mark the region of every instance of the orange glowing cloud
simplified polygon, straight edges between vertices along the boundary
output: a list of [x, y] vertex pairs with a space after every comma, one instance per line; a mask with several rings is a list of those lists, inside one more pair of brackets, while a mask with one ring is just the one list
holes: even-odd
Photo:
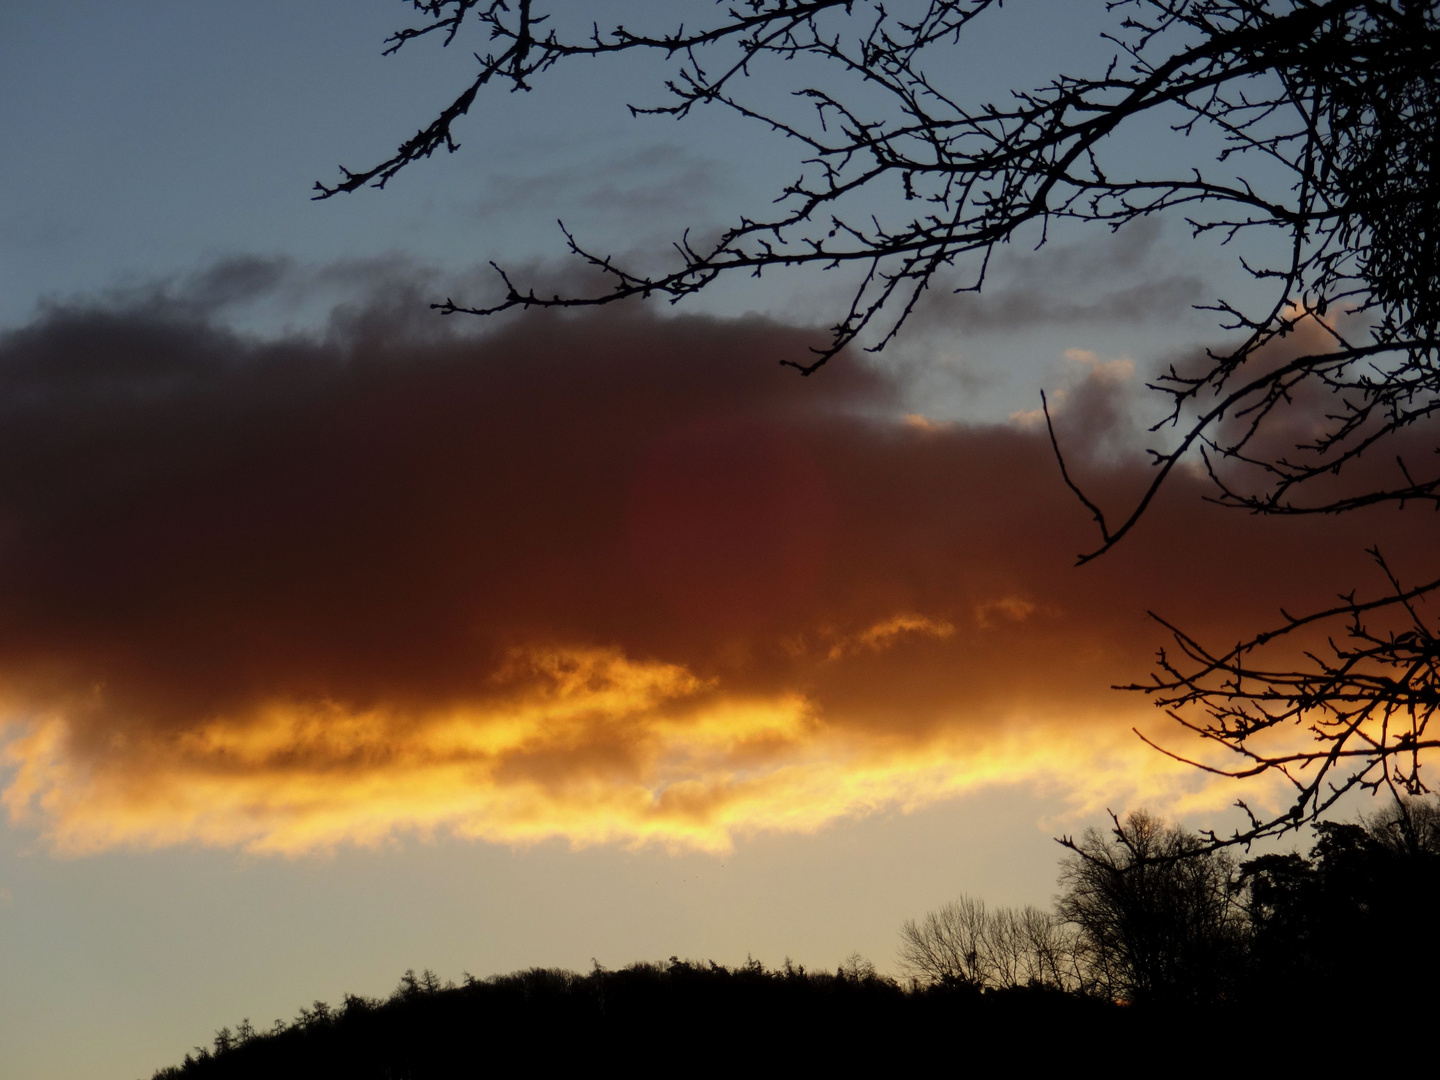
[[[996, 784], [1023, 783], [1061, 790], [1079, 812], [1096, 813], [1105, 800], [1141, 798], [1174, 806], [1216, 806], [1216, 798], [1194, 775], [1146, 749], [1118, 725], [1087, 717], [1010, 718], [983, 731], [949, 730], [916, 740], [825, 724], [803, 695], [744, 700], [708, 694], [703, 684], [672, 666], [635, 664], [617, 655], [590, 652], [534, 658], [555, 683], [508, 702], [421, 717], [348, 712], [332, 703], [270, 706], [252, 717], [209, 721], [168, 737], [151, 737], [139, 751], [81, 760], [66, 747], [67, 727], [59, 718], [36, 722], [5, 748], [14, 775], [3, 797], [14, 820], [42, 816], [55, 850], [79, 855], [119, 845], [159, 846], [195, 842], [294, 855], [344, 844], [376, 845], [407, 834], [451, 834], [510, 844], [562, 837], [575, 844], [660, 842], [668, 847], [723, 851], [738, 837], [769, 830], [810, 832], [840, 819], [891, 809], [906, 810]], [[1087, 772], [1084, 784], [1072, 781], [1077, 766]]]
[[[853, 360], [801, 381], [776, 364], [806, 347], [805, 333], [759, 320], [660, 319], [633, 314], [527, 318], [479, 339], [416, 332], [376, 311], [328, 339], [255, 342], [158, 309], [58, 309], [0, 342], [0, 576], [0, 692], [6, 813], [65, 853], [194, 842], [289, 854], [445, 832], [496, 842], [650, 843], [715, 851], [761, 830], [807, 831], [883, 809], [906, 810], [992, 784], [1033, 783], [1066, 797], [1079, 813], [1143, 800], [1180, 809], [1227, 804], [1235, 792], [1146, 748], [1129, 729], [1160, 720], [1145, 700], [1108, 687], [1145, 676], [1160, 636], [1144, 612], [1153, 607], [1203, 636], [1233, 637], [1363, 579], [1365, 545], [1384, 538], [1397, 564], [1434, 549], [1434, 523], [1367, 511], [1318, 532], [1308, 520], [1260, 521], [1204, 505], [1196, 476], [1179, 476], [1124, 552], [1077, 570], [1072, 557], [1089, 542], [1086, 518], [1058, 477], [1044, 431], [1021, 423], [979, 427], [907, 419], [894, 384]], [[1118, 505], [1145, 481], [1145, 465], [1105, 441], [1130, 385], [1126, 370], [1089, 360], [1056, 419], [1096, 497]]]

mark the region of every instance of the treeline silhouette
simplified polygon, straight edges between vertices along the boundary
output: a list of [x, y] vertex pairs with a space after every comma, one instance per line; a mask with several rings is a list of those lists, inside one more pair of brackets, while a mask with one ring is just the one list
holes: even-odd
[[[1114, 820], [1109, 834], [1093, 830], [1066, 844], [1054, 910], [994, 908], [964, 897], [902, 927], [900, 957], [903, 980], [883, 975], [857, 954], [832, 973], [749, 962], [733, 967], [678, 959], [582, 973], [540, 968], [454, 984], [409, 971], [386, 1000], [347, 995], [337, 1008], [318, 1001], [289, 1022], [258, 1031], [246, 1020], [153, 1079], [327, 1076], [405, 1080], [459, 1076], [507, 1065], [542, 1071], [641, 1061], [701, 1072], [747, 1067], [917, 1068], [955, 1060], [961, 1045], [973, 1059], [1018, 1053], [1027, 1063], [1062, 1063], [1079, 1045], [1101, 1041], [1144, 1056], [1193, 1037], [1198, 1023], [1223, 1033], [1232, 1049], [1260, 1049], [1312, 1016], [1317, 1005], [1353, 997], [1391, 1026], [1434, 1011], [1440, 967], [1432, 914], [1440, 888], [1440, 802], [1405, 799], [1359, 824], [1321, 823], [1310, 853], [1268, 854], [1242, 861], [1141, 810]], [[1314, 1037], [1288, 1044], [1287, 1053], [1311, 1057], [1323, 1044]]]
[[1433, 913], [1440, 896], [1440, 801], [1402, 798], [1374, 817], [1355, 823], [1319, 822], [1310, 853], [1266, 854], [1240, 862], [1231, 852], [1141, 810], [1115, 820], [1109, 834], [1091, 829], [1078, 840], [1066, 839], [1055, 908], [989, 909], [980, 901], [966, 896], [901, 927], [900, 963], [903, 971], [918, 985], [962, 984], [992, 991], [1027, 986], [1136, 1006], [1167, 1009], [1201, 1007], [1276, 1011], [1313, 1001], [1317, 992], [1363, 987], [1377, 1005], [1398, 1009], [1440, 999], [1440, 936], [1434, 930]]
[[406, 973], [395, 992], [384, 1001], [347, 995], [339, 1008], [318, 1001], [290, 1023], [259, 1033], [246, 1024], [217, 1033], [213, 1049], [201, 1047], [180, 1066], [157, 1071], [154, 1079], [331, 1077], [420, 1080], [480, 1075], [500, 1066], [537, 1073], [625, 1064], [707, 1074], [717, 1071], [930, 1063], [940, 1047], [929, 1038], [916, 1041], [915, 1032], [965, 1038], [979, 1045], [1039, 1023], [1056, 1039], [1076, 1037], [1114, 1007], [1096, 999], [1026, 988], [996, 993], [965, 985], [904, 986], [863, 964], [832, 973], [808, 971], [790, 963], [772, 969], [754, 961], [734, 967], [672, 959], [666, 963], [639, 963], [614, 971], [597, 968], [587, 974], [542, 968], [445, 985], [431, 973]]

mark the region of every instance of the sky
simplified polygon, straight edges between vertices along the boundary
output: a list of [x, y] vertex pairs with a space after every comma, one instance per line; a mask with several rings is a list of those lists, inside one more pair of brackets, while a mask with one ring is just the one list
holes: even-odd
[[[475, 974], [681, 956], [833, 968], [854, 950], [891, 970], [899, 924], [965, 892], [998, 904], [1049, 903], [1061, 836], [1142, 804], [1198, 827], [1231, 825], [1237, 793], [1264, 805], [1276, 792], [1215, 782], [1150, 750], [1131, 729], [1173, 737], [1148, 700], [1110, 687], [1145, 678], [1164, 636], [1147, 611], [1224, 643], [1374, 577], [1363, 548], [1379, 541], [1402, 574], [1434, 548], [1435, 533], [1380, 509], [1333, 521], [1257, 520], [1206, 504], [1203, 476], [1183, 469], [1120, 551], [1077, 570], [1093, 527], [1061, 480], [1036, 406], [1047, 387], [1073, 467], [1105, 505], [1121, 506], [1145, 485], [1146, 375], [1217, 340], [1199, 304], [1236, 283], [1233, 260], [1158, 222], [1003, 253], [984, 294], [929, 298], [898, 345], [878, 357], [847, 353], [809, 380], [779, 366], [820, 340], [841, 286], [814, 275], [727, 286], [692, 303], [476, 320], [432, 314], [431, 300], [487, 295], [490, 258], [543, 279], [567, 274], [558, 217], [596, 246], [645, 258], [766, 198], [792, 167], [789, 151], [724, 118], [634, 119], [624, 105], [656, 95], [663, 68], [596, 65], [498, 99], [462, 129], [462, 151], [421, 164], [379, 191], [313, 203], [310, 185], [381, 157], [454, 94], [481, 43], [378, 54], [407, 7], [389, 0], [141, 0], [0, 7], [0, 247], [0, 880], [0, 1076], [144, 1077], [245, 1016], [262, 1027], [314, 1000], [387, 993], [407, 968]], [[1012, 7], [954, 62], [979, 90], [1109, 56], [1083, 5], [1035, 0]]]

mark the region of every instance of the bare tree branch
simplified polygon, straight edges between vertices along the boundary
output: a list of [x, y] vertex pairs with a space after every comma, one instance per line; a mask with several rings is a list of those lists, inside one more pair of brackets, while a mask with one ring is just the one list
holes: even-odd
[[[433, 306], [448, 314], [605, 305], [633, 297], [683, 301], [725, 277], [810, 268], [852, 273], [850, 292], [824, 345], [786, 363], [808, 376], [853, 344], [879, 350], [894, 339], [930, 287], [980, 291], [997, 246], [1017, 241], [1042, 246], [1056, 225], [1078, 221], [1116, 229], [1145, 216], [1183, 217], [1194, 237], [1269, 253], [1240, 259], [1256, 284], [1246, 297], [1204, 305], [1236, 339], [1190, 366], [1171, 367], [1149, 386], [1167, 402], [1151, 482], [1127, 509], [1108, 515], [1073, 476], [1049, 402], [1041, 400], [1061, 475], [1098, 524], [1099, 543], [1078, 558], [1089, 562], [1125, 539], [1182, 462], [1203, 464], [1220, 504], [1267, 515], [1335, 514], [1378, 504], [1440, 506], [1440, 137], [1440, 7], [1425, 0], [1110, 0], [1114, 57], [1103, 73], [1066, 75], [990, 103], [966, 104], [952, 87], [953, 46], [979, 17], [1003, 18], [1000, 0], [760, 0], [682, 4], [687, 22], [634, 27], [566, 24], [574, 10], [540, 0], [411, 0], [421, 21], [388, 39], [388, 53], [428, 36], [449, 45], [471, 30], [490, 38], [473, 77], [447, 108], [379, 164], [316, 187], [318, 199], [385, 184], [414, 162], [458, 147], [455, 129], [484, 93], [526, 90], [559, 64], [633, 54], [656, 55], [672, 65], [659, 102], [632, 106], [632, 113], [688, 118], [701, 106], [727, 110], [786, 140], [799, 151], [795, 177], [761, 213], [741, 216], [707, 244], [685, 235], [674, 246], [679, 266], [645, 269], [590, 250], [561, 225], [570, 252], [609, 284], [598, 292], [544, 295], [497, 266], [503, 296], [490, 306], [446, 300]], [[1344, 602], [1215, 655], [1168, 623], [1178, 649], [1144, 690], [1194, 734], [1237, 755], [1233, 776], [1281, 775], [1294, 787], [1295, 803], [1283, 817], [1252, 820], [1244, 840], [1318, 816], [1353, 787], [1423, 791], [1420, 770], [1435, 702], [1435, 636], [1417, 606], [1440, 585], [1403, 589], [1381, 600]], [[1139, 170], [1116, 148], [1158, 121], [1202, 149], [1158, 174]], [[1259, 664], [1260, 653], [1330, 620], [1346, 625], [1341, 643], [1310, 654], [1303, 668]], [[1311, 735], [1314, 747], [1278, 751], [1261, 745], [1287, 724]], [[801, 73], [791, 95], [778, 95], [748, 77]], [[1408, 629], [1371, 629], [1401, 612], [1412, 620]], [[1195, 755], [1171, 755], [1213, 771]]]

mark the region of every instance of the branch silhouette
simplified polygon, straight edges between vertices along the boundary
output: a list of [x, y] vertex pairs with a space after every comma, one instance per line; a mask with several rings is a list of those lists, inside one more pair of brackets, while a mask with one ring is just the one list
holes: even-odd
[[[937, 73], [976, 20], [1010, 17], [997, 0], [752, 0], [736, 5], [695, 4], [678, 26], [567, 25], [560, 7], [537, 0], [412, 0], [420, 21], [389, 38], [387, 53], [432, 35], [448, 46], [469, 30], [490, 38], [473, 79], [439, 115], [378, 164], [316, 187], [316, 199], [384, 185], [416, 161], [459, 148], [454, 129], [485, 92], [525, 91], [561, 64], [633, 54], [657, 55], [672, 66], [659, 99], [630, 111], [686, 119], [701, 106], [729, 110], [797, 148], [796, 173], [762, 212], [742, 216], [706, 243], [685, 232], [673, 247], [679, 265], [653, 271], [592, 250], [561, 224], [568, 251], [609, 283], [600, 291], [546, 294], [496, 265], [502, 296], [495, 304], [435, 303], [444, 314], [600, 306], [635, 297], [683, 301], [727, 277], [812, 268], [851, 273], [850, 291], [823, 345], [783, 363], [809, 376], [851, 345], [878, 352], [895, 339], [928, 289], [980, 292], [997, 247], [1019, 241], [1040, 248], [1061, 222], [1116, 228], [1152, 216], [1182, 218], [1193, 238], [1247, 246], [1240, 260], [1255, 284], [1245, 297], [1203, 304], [1233, 341], [1191, 365], [1172, 366], [1148, 385], [1166, 404], [1149, 484], [1125, 510], [1108, 514], [1076, 478], [1047, 399], [1041, 402], [1061, 476], [1095, 520], [1100, 538], [1077, 562], [1092, 562], [1128, 537], [1181, 464], [1198, 464], [1221, 505], [1263, 515], [1331, 515], [1382, 504], [1440, 507], [1440, 442], [1431, 442], [1440, 406], [1440, 64], [1440, 9], [1417, 0], [1114, 0], [1111, 64], [1095, 76], [1064, 75], [977, 106], [964, 104]], [[1179, 652], [1162, 658], [1153, 693], [1186, 729], [1241, 756], [1237, 778], [1275, 771], [1297, 786], [1296, 804], [1285, 817], [1253, 822], [1246, 839], [1320, 815], [1350, 788], [1389, 785], [1416, 795], [1433, 712], [1434, 638], [1417, 611], [1440, 582], [1405, 590], [1394, 582], [1393, 597], [1316, 612], [1217, 655], [1169, 623]], [[1345, 645], [1310, 657], [1304, 670], [1253, 665], [1248, 658], [1268, 642], [1329, 619], [1350, 620]], [[1160, 124], [1198, 152], [1154, 173], [1114, 151]], [[1306, 752], [1255, 749], [1256, 740], [1293, 721], [1323, 744]], [[1414, 624], [1391, 639], [1372, 633], [1364, 619], [1403, 609]], [[750, 77], [762, 70], [800, 78], [788, 95]]]

